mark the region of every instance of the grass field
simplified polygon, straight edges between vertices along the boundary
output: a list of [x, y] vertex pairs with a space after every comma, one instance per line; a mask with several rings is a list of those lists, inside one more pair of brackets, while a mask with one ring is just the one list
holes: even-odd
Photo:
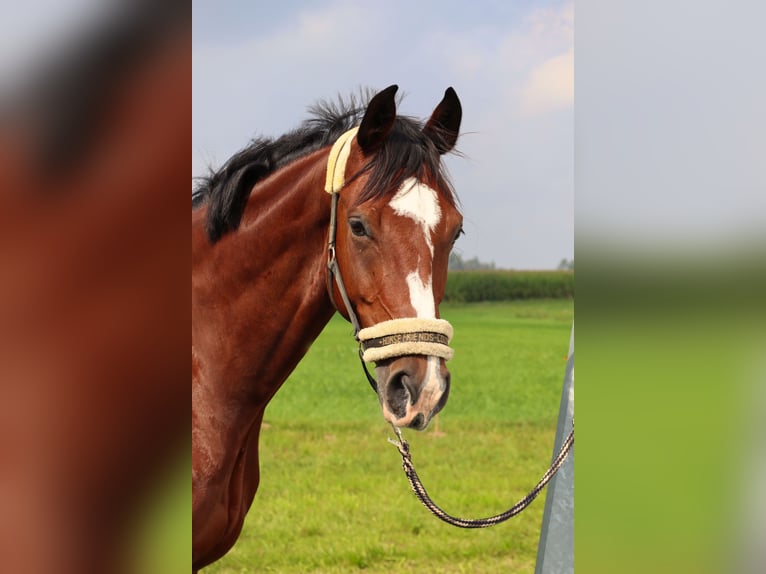
[[[495, 528], [465, 531], [446, 525], [431, 516], [410, 492], [397, 450], [385, 441], [392, 433], [382, 418], [380, 408], [361, 371], [349, 325], [336, 316], [267, 409], [261, 440], [261, 484], [239, 541], [224, 559], [206, 569], [204, 573], [278, 572], [282, 573], [403, 572], [455, 573], [462, 572], [533, 572], [545, 496], [516, 518]], [[487, 516], [509, 508], [537, 482], [550, 460], [573, 314], [573, 300], [534, 300], [504, 303], [442, 305], [442, 315], [455, 326], [455, 357], [449, 364], [452, 374], [452, 390], [447, 406], [425, 433], [405, 431], [417, 470], [434, 500], [450, 513], [467, 518]]]

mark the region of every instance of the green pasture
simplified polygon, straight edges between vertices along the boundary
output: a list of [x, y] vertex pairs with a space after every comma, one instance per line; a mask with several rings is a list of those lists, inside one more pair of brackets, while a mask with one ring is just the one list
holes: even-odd
[[[397, 450], [385, 440], [393, 434], [382, 418], [378, 402], [361, 372], [349, 324], [335, 317], [267, 409], [261, 440], [261, 484], [237, 545], [221, 561], [205, 569], [206, 574], [265, 572], [294, 573], [389, 572], [533, 572], [544, 503], [544, 494], [521, 515], [504, 524], [485, 530], [460, 530], [437, 521], [418, 503], [405, 478]], [[450, 362], [452, 389], [448, 405], [425, 432], [405, 431], [417, 470], [433, 498], [449, 513], [474, 519], [504, 511], [537, 482], [550, 461], [573, 314], [572, 299], [471, 304], [444, 304], [441, 314], [455, 326], [455, 358]]]

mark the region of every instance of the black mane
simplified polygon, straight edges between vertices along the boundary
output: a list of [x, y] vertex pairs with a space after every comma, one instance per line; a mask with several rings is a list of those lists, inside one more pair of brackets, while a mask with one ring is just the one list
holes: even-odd
[[[192, 196], [192, 209], [208, 204], [206, 231], [212, 244], [228, 232], [238, 229], [250, 192], [255, 184], [270, 174], [294, 161], [319, 149], [332, 145], [339, 136], [362, 121], [368, 100], [375, 94], [368, 93], [362, 98], [351, 97], [346, 103], [341, 98], [336, 102], [322, 102], [310, 108], [311, 116], [296, 129], [277, 138], [256, 138], [248, 146], [231, 157], [220, 169], [200, 178]], [[369, 171], [370, 177], [360, 195], [359, 202], [363, 202], [396, 189], [409, 177], [423, 178], [427, 175], [437, 178], [440, 187], [448, 190], [447, 200], [454, 206], [456, 199], [451, 185], [441, 166], [437, 145], [422, 132], [423, 124], [411, 118], [397, 116], [391, 132], [381, 148], [359, 172], [348, 178], [349, 182]]]

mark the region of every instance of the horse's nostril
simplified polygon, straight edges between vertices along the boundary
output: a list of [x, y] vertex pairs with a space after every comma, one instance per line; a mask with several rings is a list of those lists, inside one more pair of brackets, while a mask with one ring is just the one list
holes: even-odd
[[386, 396], [389, 409], [399, 418], [405, 417], [406, 413], [407, 404], [410, 394], [407, 385], [408, 376], [404, 371], [399, 371], [390, 377], [387, 386], [387, 391]]
[[421, 390], [417, 384], [415, 378], [406, 370], [396, 371], [391, 378], [389, 393], [393, 390], [396, 391], [394, 395], [398, 394], [397, 398], [404, 402], [409, 400], [410, 404], [415, 404], [419, 398]]
[[418, 429], [418, 430], [422, 429], [424, 425], [424, 421], [425, 417], [422, 413], [416, 415], [408, 426], [414, 429]]

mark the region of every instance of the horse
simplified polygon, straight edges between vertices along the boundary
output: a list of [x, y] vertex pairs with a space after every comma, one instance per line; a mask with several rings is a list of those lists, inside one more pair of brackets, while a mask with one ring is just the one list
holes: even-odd
[[201, 181], [192, 196], [192, 412], [193, 572], [215, 562], [235, 544], [259, 484], [258, 439], [266, 406], [336, 311], [353, 324], [363, 362], [375, 362], [376, 391], [384, 419], [395, 426], [424, 430], [433, 416], [446, 405], [451, 377], [445, 363], [451, 356], [452, 328], [437, 311], [445, 290], [449, 255], [463, 227], [456, 193], [440, 160], [457, 142], [462, 114], [460, 100], [450, 86], [426, 123], [396, 114], [396, 84], [372, 96], [366, 104], [355, 101], [317, 104], [311, 117], [297, 129], [275, 139], [258, 138]]

